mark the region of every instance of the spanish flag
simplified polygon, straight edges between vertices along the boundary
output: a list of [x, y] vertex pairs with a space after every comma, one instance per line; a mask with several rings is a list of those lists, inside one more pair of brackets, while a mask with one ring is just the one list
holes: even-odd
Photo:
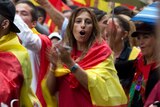
[[49, 64], [50, 63], [48, 59], [47, 60], [47, 56], [46, 53], [47, 49], [51, 48], [52, 44], [50, 40], [47, 36], [40, 34], [34, 27], [32, 30], [34, 34], [37, 34], [41, 40], [42, 44], [40, 52], [40, 68], [38, 72], [37, 70], [38, 74], [37, 76], [38, 78], [37, 83], [38, 81], [37, 87], [36, 94], [41, 103], [43, 107], [46, 107], [46, 103], [44, 99], [42, 94], [41, 83], [44, 77], [48, 70]]
[[[111, 10], [110, 3], [105, 1], [106, 0], [72, 0], [75, 6], [76, 5], [82, 7], [83, 6], [90, 7], [94, 7], [104, 11], [108, 13], [110, 13]], [[116, 6], [121, 5], [119, 3], [115, 3]]]
[[[83, 68], [87, 74], [88, 76], [88, 90], [84, 89], [84, 87], [83, 87], [72, 73], [70, 73], [70, 70], [64, 66], [59, 67], [54, 73], [56, 73], [54, 75], [61, 81], [58, 86], [59, 92], [59, 100], [58, 102], [61, 106], [61, 104], [70, 105], [70, 107], [75, 107], [76, 104], [78, 104], [77, 107], [82, 107], [82, 106], [86, 107], [90, 106], [97, 107], [126, 107], [127, 105], [127, 98], [117, 76], [117, 73], [114, 66], [112, 53], [111, 50], [104, 40], [103, 43], [94, 43], [94, 45], [89, 50], [86, 55], [82, 60], [78, 62], [79, 66]], [[56, 106], [55, 96], [51, 96], [48, 91], [46, 84], [46, 79], [44, 79], [42, 83], [43, 93], [46, 101], [48, 105], [48, 107], [56, 107]], [[75, 49], [73, 49], [72, 54], [72, 56], [73, 60], [76, 56], [75, 55]], [[76, 100], [72, 101], [74, 100], [72, 99], [78, 99]], [[54, 106], [51, 105], [55, 104]]]
[[87, 4], [85, 0], [73, 0], [71, 1], [75, 4], [74, 5], [81, 7], [82, 6], [87, 6]]
[[12, 104], [13, 101], [14, 106], [18, 107], [19, 106], [31, 107], [35, 105], [37, 105], [41, 106], [37, 98], [32, 91], [30, 87], [32, 77], [31, 68], [30, 62], [27, 50], [21, 45], [17, 36], [15, 33], [10, 32], [10, 33], [0, 38], [0, 77], [1, 75], [0, 82], [1, 87], [0, 90], [0, 102], [8, 105]]

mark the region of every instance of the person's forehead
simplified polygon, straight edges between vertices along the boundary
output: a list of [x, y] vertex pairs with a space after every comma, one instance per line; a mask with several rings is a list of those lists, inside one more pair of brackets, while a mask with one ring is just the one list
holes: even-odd
[[85, 18], [83, 17], [87, 18], [86, 17], [90, 19], [91, 19], [91, 15], [86, 11], [81, 11], [83, 12], [79, 12], [76, 17], [77, 18]]
[[110, 23], [114, 21], [115, 26], [116, 25], [120, 25], [118, 19], [116, 18], [109, 18], [108, 21], [108, 23]]
[[105, 15], [101, 18], [104, 19], [109, 19], [109, 16], [107, 15]]
[[16, 5], [16, 11], [24, 11], [31, 12], [32, 9], [28, 4], [24, 3], [20, 3]]

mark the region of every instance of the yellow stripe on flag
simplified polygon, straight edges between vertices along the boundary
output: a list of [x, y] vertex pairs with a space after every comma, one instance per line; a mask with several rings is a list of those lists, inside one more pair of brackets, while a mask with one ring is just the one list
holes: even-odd
[[39, 6], [39, 4], [34, 0], [30, 0], [35, 6]]
[[19, 61], [22, 67], [23, 72], [24, 80], [21, 90], [20, 101], [20, 106], [31, 107], [36, 103], [41, 107], [40, 103], [37, 97], [36, 96], [33, 92], [30, 86], [32, 77], [30, 60], [29, 57], [28, 53], [25, 47], [22, 46], [19, 42], [19, 40], [16, 34], [12, 32], [10, 32], [10, 33], [0, 38], [0, 50], [6, 52], [12, 52], [16, 57]]
[[[111, 7], [109, 5], [110, 3], [103, 0], [90, 0], [90, 6], [92, 7], [96, 7], [101, 10], [106, 11], [104, 12], [110, 13], [111, 9]], [[119, 6], [120, 4], [119, 3], [115, 3], [115, 6]]]
[[73, 0], [73, 1], [81, 4], [86, 5], [86, 4], [85, 0]]

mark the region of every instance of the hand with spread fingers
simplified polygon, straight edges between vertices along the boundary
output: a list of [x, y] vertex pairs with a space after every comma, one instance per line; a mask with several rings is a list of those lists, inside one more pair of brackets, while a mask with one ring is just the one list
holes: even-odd
[[57, 56], [61, 62], [67, 65], [71, 63], [72, 62], [71, 53], [71, 48], [63, 43], [61, 42], [59, 42], [59, 43], [55, 45], [55, 49], [57, 53]]
[[[56, 47], [54, 46], [52, 46], [52, 48], [47, 49], [47, 57], [49, 61], [50, 61], [52, 65], [57, 66], [57, 64], [59, 57], [58, 59], [58, 54], [56, 50]], [[55, 69], [55, 68], [54, 67], [54, 69]]]
[[68, 46], [63, 44], [64, 43], [60, 42], [58, 43], [53, 46], [52, 47], [52, 48], [47, 50], [47, 56], [49, 60], [52, 64], [52, 65], [56, 65], [57, 67], [58, 62], [60, 62], [67, 65], [70, 64], [71, 60], [72, 62], [71, 53], [71, 47]]

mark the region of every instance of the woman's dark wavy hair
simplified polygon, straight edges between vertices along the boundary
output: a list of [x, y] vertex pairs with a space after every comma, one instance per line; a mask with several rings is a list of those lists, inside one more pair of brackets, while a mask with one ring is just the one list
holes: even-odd
[[135, 14], [132, 10], [127, 7], [123, 6], [118, 6], [114, 8], [111, 12], [112, 14], [114, 12], [115, 15], [123, 14], [129, 16], [131, 19], [134, 15], [135, 17]]
[[88, 12], [90, 14], [92, 21], [93, 27], [91, 35], [89, 39], [88, 38], [87, 47], [88, 50], [96, 39], [100, 40], [100, 33], [99, 29], [98, 22], [94, 13], [89, 10], [91, 9], [83, 7], [82, 8], [78, 8], [74, 10], [70, 18], [68, 26], [67, 25], [66, 35], [70, 46], [73, 47], [76, 45], [76, 39], [74, 37], [73, 33], [73, 29], [75, 21], [76, 18], [78, 14], [84, 12]]

